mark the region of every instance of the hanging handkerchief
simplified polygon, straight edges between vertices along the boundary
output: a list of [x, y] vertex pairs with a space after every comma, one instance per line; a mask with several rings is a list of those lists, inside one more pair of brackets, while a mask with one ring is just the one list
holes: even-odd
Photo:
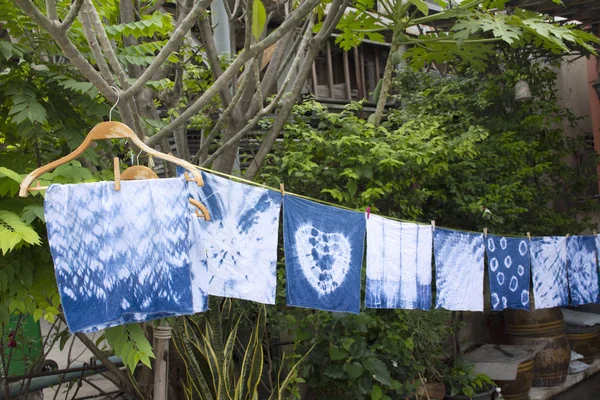
[[323, 205], [296, 197], [292, 195], [284, 196], [284, 243], [286, 267], [287, 297], [287, 305], [333, 311], [358, 313], [360, 308], [361, 269], [364, 249], [365, 223], [364, 214]]
[[209, 277], [209, 295], [237, 298], [269, 304], [275, 304], [276, 284], [276, 272], [279, 216], [282, 197], [279, 192], [256, 187], [226, 179], [211, 174], [203, 173], [204, 186], [199, 187], [190, 181], [190, 190], [194, 198], [204, 204], [209, 211], [212, 220], [200, 222], [200, 234], [194, 236], [193, 240], [204, 249]]
[[567, 249], [565, 237], [536, 237], [531, 239], [531, 263], [535, 304], [536, 309], [549, 308], [568, 305], [568, 288], [566, 266], [566, 257]]
[[594, 236], [570, 236], [567, 240], [567, 268], [571, 299], [571, 305], [580, 305], [598, 302], [599, 298], [598, 279], [598, 270], [596, 258], [596, 248]]
[[529, 310], [530, 263], [530, 258], [528, 240], [520, 238], [511, 238], [489, 235], [486, 237], [486, 249], [488, 261], [492, 311], [502, 311], [507, 308]]
[[62, 185], [50, 185], [45, 196], [45, 215], [50, 247], [54, 262], [57, 281], [62, 303], [69, 329], [73, 332], [90, 332], [125, 323], [193, 313], [193, 301], [191, 289], [188, 196], [185, 179], [159, 179], [155, 180], [121, 181], [121, 191], [115, 191], [114, 183], [108, 182]]
[[436, 269], [436, 289], [437, 295], [436, 308], [443, 308], [454, 311], [483, 311], [484, 248], [483, 234], [468, 233], [438, 228], [434, 231], [434, 253]]
[[432, 257], [432, 226], [398, 222], [374, 215], [370, 215], [366, 222], [367, 226], [367, 258], [366, 307], [375, 308], [430, 309], [431, 305]]

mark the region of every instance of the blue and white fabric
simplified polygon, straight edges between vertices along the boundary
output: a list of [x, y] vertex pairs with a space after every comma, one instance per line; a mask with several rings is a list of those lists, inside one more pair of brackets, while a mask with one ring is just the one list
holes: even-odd
[[510, 238], [492, 235], [488, 235], [485, 239], [489, 271], [489, 276], [492, 310], [497, 311], [501, 311], [505, 309], [518, 309], [529, 310], [530, 262], [530, 257], [528, 240], [524, 238]]
[[146, 321], [151, 319], [193, 313], [193, 295], [191, 289], [191, 267], [189, 229], [188, 193], [185, 180], [180, 178], [139, 181], [122, 181], [120, 191], [116, 191], [112, 182], [59, 185], [51, 185], [45, 194], [45, 216], [51, 253], [54, 261], [56, 278], [67, 323], [71, 332], [90, 332], [124, 323]]
[[461, 232], [440, 228], [436, 228], [433, 236], [436, 271], [436, 290], [437, 294], [436, 307], [454, 311], [483, 311], [484, 247], [483, 234]]
[[190, 182], [190, 191], [196, 199], [206, 206], [210, 214], [211, 221], [201, 221], [199, 225], [200, 233], [194, 236], [193, 240], [204, 249], [209, 278], [209, 295], [229, 297], [269, 304], [275, 304], [276, 288], [276, 273], [279, 215], [283, 196], [278, 192], [232, 181], [212, 174], [202, 173], [204, 185], [199, 187], [194, 182]]
[[363, 257], [365, 232], [366, 228], [364, 214], [323, 205], [287, 194], [284, 198], [284, 242], [286, 269], [287, 295], [287, 305], [297, 306], [330, 311], [358, 313], [360, 308], [361, 270]]
[[598, 279], [598, 268], [596, 258], [596, 251], [595, 238], [592, 236], [570, 236], [567, 240], [567, 269], [571, 300], [571, 305], [580, 305], [598, 302], [599, 298]]
[[431, 305], [432, 261], [432, 227], [428, 225], [422, 225], [394, 221], [375, 215], [370, 215], [366, 222], [367, 226], [367, 232], [366, 307], [373, 308], [430, 309]]
[[567, 240], [565, 237], [552, 236], [554, 237], [536, 237], [531, 239], [530, 247], [531, 255], [531, 263], [533, 282], [533, 291], [536, 309], [549, 308], [560, 306], [567, 306], [569, 303], [569, 296], [566, 266]]

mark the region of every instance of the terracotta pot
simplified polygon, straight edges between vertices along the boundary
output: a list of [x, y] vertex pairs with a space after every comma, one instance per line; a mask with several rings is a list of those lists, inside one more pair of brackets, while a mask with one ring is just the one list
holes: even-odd
[[426, 392], [431, 400], [443, 400], [446, 392], [444, 384], [439, 382], [429, 382], [422, 386], [418, 386], [416, 393], [416, 400], [424, 400], [428, 398]]

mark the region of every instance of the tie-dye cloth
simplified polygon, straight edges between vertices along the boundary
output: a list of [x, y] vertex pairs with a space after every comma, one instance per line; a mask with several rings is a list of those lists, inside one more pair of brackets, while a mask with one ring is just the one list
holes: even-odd
[[193, 296], [191, 290], [189, 224], [188, 193], [184, 179], [122, 181], [120, 191], [115, 191], [113, 182], [60, 185], [51, 185], [45, 194], [45, 216], [51, 253], [54, 261], [56, 278], [67, 323], [71, 332], [90, 332], [125, 323], [193, 313]]
[[211, 221], [203, 221], [199, 224], [200, 232], [193, 240], [204, 249], [209, 278], [209, 295], [237, 298], [268, 304], [275, 304], [276, 286], [276, 271], [279, 217], [282, 199], [282, 193], [232, 181], [211, 174], [203, 173], [204, 186], [199, 187], [193, 182], [189, 182], [190, 190], [194, 198], [206, 206], [210, 214]]
[[549, 308], [560, 306], [568, 306], [569, 299], [566, 265], [567, 241], [565, 237], [536, 237], [531, 239], [530, 247], [531, 257], [531, 263], [533, 282], [533, 290], [536, 309]]
[[492, 310], [497, 311], [503, 310], [507, 308], [529, 310], [530, 263], [530, 258], [528, 240], [521, 238], [511, 238], [489, 235], [485, 239], [489, 270], [489, 275]]
[[571, 305], [580, 305], [598, 302], [599, 297], [598, 280], [598, 270], [596, 258], [596, 248], [594, 236], [570, 236], [567, 240], [567, 268], [571, 300]]
[[374, 215], [370, 215], [366, 222], [367, 226], [367, 254], [366, 307], [375, 308], [430, 309], [431, 305], [432, 257], [432, 226], [398, 222]]
[[284, 199], [284, 243], [286, 267], [287, 297], [287, 305], [297, 306], [330, 311], [358, 313], [360, 308], [361, 269], [363, 257], [365, 229], [365, 214], [323, 205], [296, 197], [288, 194]]
[[454, 311], [483, 311], [484, 249], [483, 234], [468, 233], [436, 228], [433, 235], [435, 264], [436, 264], [436, 290], [437, 296], [436, 307]]

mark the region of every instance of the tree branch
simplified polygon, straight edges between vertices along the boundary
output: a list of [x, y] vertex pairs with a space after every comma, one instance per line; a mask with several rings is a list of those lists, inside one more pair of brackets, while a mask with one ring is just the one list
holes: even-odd
[[225, 110], [209, 134], [206, 138], [198, 151], [191, 161], [195, 164], [199, 162], [207, 151], [209, 146], [213, 139], [217, 136], [220, 131], [219, 130], [224, 122], [228, 120], [230, 114], [234, 108], [236, 108], [243, 94], [246, 87], [250, 81], [250, 75], [246, 74], [240, 83], [240, 84], [233, 99], [229, 105]]
[[68, 38], [65, 33], [60, 27], [59, 22], [49, 20], [46, 16], [37, 9], [31, 0], [15, 0], [16, 4], [35, 22], [48, 32], [54, 39], [65, 55], [90, 83], [94, 84], [105, 97], [112, 102], [116, 102], [117, 97], [113, 90], [111, 90], [110, 86], [103, 78], [83, 56], [75, 46]]
[[[213, 161], [230, 147], [234, 145], [240, 140], [249, 132], [254, 128], [261, 118], [271, 112], [279, 103], [279, 102], [286, 92], [289, 83], [294, 75], [299, 63], [303, 60], [304, 54], [309, 41], [312, 36], [313, 19], [311, 14], [308, 19], [308, 23], [296, 55], [283, 83], [276, 96], [270, 104], [263, 108], [238, 132], [224, 144], [217, 149], [209, 158], [202, 163], [202, 166], [210, 165]], [[261, 87], [259, 83], [257, 85], [257, 90]], [[259, 91], [259, 99], [262, 100]]]
[[[284, 60], [287, 50], [290, 50], [289, 59], [293, 59], [293, 53], [300, 43], [309, 20], [307, 19], [306, 23], [291, 48], [288, 45], [292, 37], [292, 32], [289, 33], [276, 44], [277, 47], [263, 77], [260, 88], [263, 93], [269, 93], [282, 73], [289, 60]], [[249, 119], [259, 110], [258, 97], [257, 99], [258, 93], [255, 93], [246, 112], [246, 118]]]
[[[268, 153], [270, 152], [275, 141], [281, 132], [290, 114], [312, 68], [312, 64], [325, 40], [328, 40], [339, 20], [342, 16], [350, 1], [351, 0], [334, 0], [329, 10], [336, 10], [335, 6], [339, 6], [333, 18], [326, 17], [320, 31], [311, 41], [298, 72], [291, 90], [284, 102], [276, 117], [270, 130], [265, 137], [258, 151], [254, 157], [244, 176], [247, 179], [253, 179], [261, 167]], [[299, 51], [297, 57], [301, 56]]]
[[56, 0], [45, 0], [47, 17], [52, 21], [58, 21]]
[[90, 16], [89, 6], [87, 9], [82, 10], [80, 18], [85, 36], [89, 44], [92, 54], [95, 58], [102, 75], [109, 85], [113, 86], [115, 84], [110, 70], [102, 52], [92, 26], [92, 22]]
[[212, 0], [200, 0], [194, 6], [190, 12], [175, 30], [168, 41], [152, 63], [142, 74], [123, 94], [123, 98], [127, 99], [131, 97], [144, 87], [147, 82], [151, 79], [156, 71], [161, 68], [162, 65], [176, 48], [180, 46], [181, 42], [189, 30], [190, 30], [202, 13], [206, 12], [206, 9]]
[[251, 4], [252, 0], [247, 0], [247, 4], [245, 14], [246, 12], [245, 19], [245, 30], [244, 45], [244, 49], [248, 50], [251, 45], [253, 36], [252, 29], [252, 21], [253, 9], [253, 5]]
[[[211, 99], [230, 81], [243, 65], [255, 55], [262, 51], [276, 42], [293, 28], [318, 4], [320, 0], [307, 0], [298, 7], [290, 17], [280, 25], [280, 27], [260, 42], [250, 47], [249, 51], [243, 50], [218, 79], [189, 107], [178, 117], [157, 133], [146, 141], [148, 145], [153, 145], [159, 142], [163, 137], [168, 135], [178, 126], [186, 122], [210, 102]], [[138, 84], [142, 78], [135, 82]], [[134, 84], [128, 91], [134, 88]]]
[[83, 3], [83, 0], [75, 0], [75, 1], [71, 6], [67, 15], [64, 19], [60, 25], [61, 31], [65, 32], [70, 28], [72, 24], [75, 20], [80, 10]]
[[[219, 78], [223, 74], [223, 70], [221, 67], [217, 49], [213, 37], [213, 33], [209, 18], [201, 18], [199, 22], [200, 31], [200, 35], [208, 60], [210, 66], [215, 79]], [[231, 93], [228, 87], [225, 86], [220, 92], [221, 97], [226, 107], [231, 103], [232, 99]]]

